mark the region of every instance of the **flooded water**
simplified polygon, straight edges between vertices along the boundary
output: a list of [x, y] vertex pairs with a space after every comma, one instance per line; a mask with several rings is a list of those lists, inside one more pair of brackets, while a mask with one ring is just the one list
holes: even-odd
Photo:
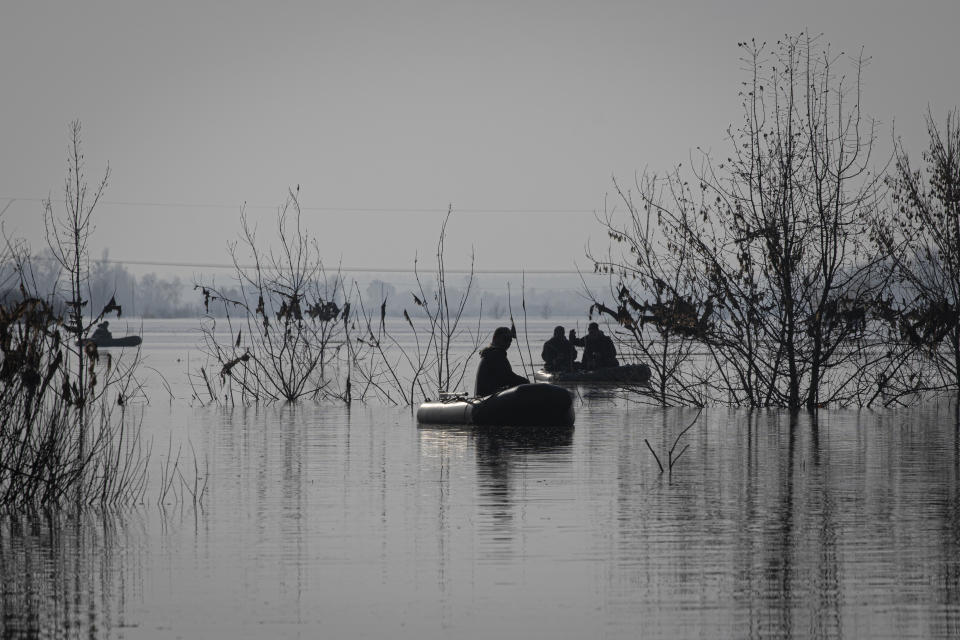
[[185, 476], [192, 481], [194, 453], [208, 484], [200, 505], [181, 489], [180, 498], [160, 505], [155, 481], [142, 505], [118, 512], [50, 513], [0, 517], [0, 636], [7, 638], [953, 638], [960, 637], [960, 435], [951, 407], [884, 412], [831, 411], [792, 420], [786, 413], [709, 410], [700, 416], [675, 449], [689, 445], [670, 473], [661, 473], [646, 441], [665, 463], [674, 439], [697, 415], [695, 410], [662, 410], [631, 405], [598, 389], [579, 388], [574, 429], [523, 434], [418, 427], [411, 409], [313, 404], [226, 409], [190, 404], [185, 361], [195, 340], [186, 323], [144, 324], [147, 365], [165, 375], [144, 414], [144, 432], [154, 437], [153, 475], [160, 475], [165, 458], [179, 450]]

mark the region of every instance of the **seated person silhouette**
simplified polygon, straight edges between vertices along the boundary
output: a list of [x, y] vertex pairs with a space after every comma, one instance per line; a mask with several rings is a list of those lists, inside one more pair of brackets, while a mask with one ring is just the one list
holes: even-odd
[[593, 370], [601, 368], [620, 366], [616, 356], [616, 349], [611, 338], [600, 330], [597, 322], [591, 322], [588, 327], [588, 334], [582, 338], [576, 338], [575, 332], [571, 329], [571, 343], [577, 346], [583, 346], [582, 368], [586, 370]]
[[486, 396], [506, 388], [529, 383], [528, 379], [514, 373], [507, 357], [507, 351], [513, 339], [510, 327], [498, 327], [494, 332], [490, 345], [480, 350], [480, 362], [476, 373], [475, 396]]
[[98, 324], [91, 337], [93, 340], [104, 339], [108, 340], [112, 338], [112, 335], [108, 328], [109, 324], [108, 320]]
[[548, 372], [555, 372], [572, 371], [577, 354], [576, 349], [565, 334], [565, 330], [563, 326], [557, 326], [554, 330], [553, 336], [548, 340], [544, 344], [541, 355], [544, 362], [544, 370]]

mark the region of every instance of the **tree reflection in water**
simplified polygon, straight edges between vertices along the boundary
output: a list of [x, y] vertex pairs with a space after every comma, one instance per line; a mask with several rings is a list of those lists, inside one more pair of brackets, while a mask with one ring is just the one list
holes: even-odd
[[56, 630], [56, 637], [100, 637], [104, 630], [123, 628], [127, 622], [126, 599], [143, 581], [142, 564], [128, 561], [137, 546], [130, 541], [143, 534], [144, 522], [137, 512], [123, 514], [86, 512], [44, 512], [29, 514], [5, 514], [0, 517], [0, 610], [2, 614], [0, 637], [47, 637]]

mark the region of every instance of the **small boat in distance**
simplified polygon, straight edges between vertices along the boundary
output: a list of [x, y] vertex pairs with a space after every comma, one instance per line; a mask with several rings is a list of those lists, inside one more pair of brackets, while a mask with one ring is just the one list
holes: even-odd
[[543, 369], [536, 371], [534, 377], [535, 381], [556, 384], [575, 384], [579, 383], [588, 384], [646, 384], [651, 376], [650, 368], [644, 364], [630, 364], [611, 367], [606, 367], [589, 370], [583, 369], [549, 372]]
[[575, 416], [573, 405], [573, 397], [567, 389], [552, 384], [521, 384], [484, 397], [476, 398], [463, 395], [442, 395], [440, 400], [423, 402], [417, 410], [417, 422], [423, 424], [448, 424], [469, 425], [477, 427], [569, 427], [574, 424]]
[[134, 347], [140, 345], [142, 341], [140, 336], [132, 335], [134, 336], [126, 336], [118, 338], [89, 338], [79, 341], [78, 344], [94, 343], [99, 348], [124, 347]]
[[98, 348], [125, 347], [134, 347], [140, 345], [142, 341], [141, 337], [137, 335], [114, 338], [108, 328], [109, 323], [105, 321], [97, 326], [97, 329], [93, 332], [89, 338], [82, 339], [77, 342], [78, 346], [84, 346], [89, 343], [95, 344]]

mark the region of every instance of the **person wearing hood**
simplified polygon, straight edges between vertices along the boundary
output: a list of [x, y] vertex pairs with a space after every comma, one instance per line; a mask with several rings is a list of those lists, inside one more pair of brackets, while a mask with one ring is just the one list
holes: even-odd
[[476, 373], [475, 396], [486, 396], [506, 388], [529, 383], [528, 379], [514, 373], [507, 357], [507, 351], [513, 339], [510, 327], [498, 327], [494, 332], [490, 345], [480, 351], [480, 362]]
[[541, 355], [544, 362], [544, 369], [548, 372], [563, 372], [573, 370], [577, 352], [574, 346], [567, 337], [563, 326], [557, 326], [554, 330], [553, 336], [548, 340], [544, 344]]

